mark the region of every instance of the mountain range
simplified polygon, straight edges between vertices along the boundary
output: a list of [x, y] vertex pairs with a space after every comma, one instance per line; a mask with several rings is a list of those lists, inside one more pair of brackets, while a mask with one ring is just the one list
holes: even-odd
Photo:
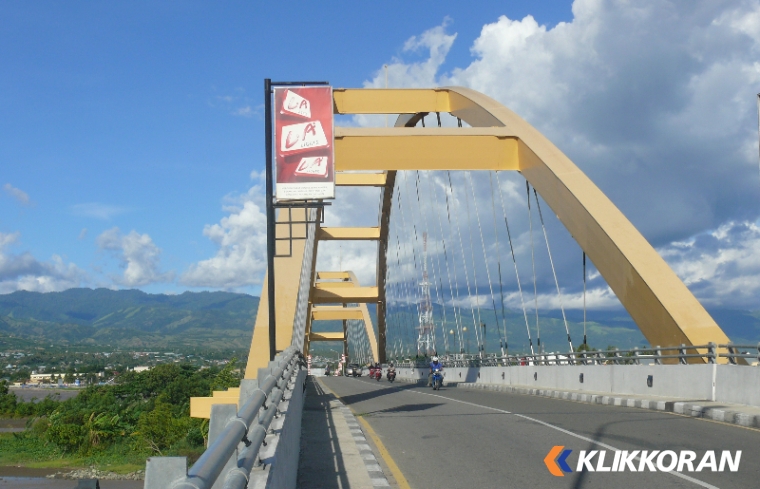
[[[150, 294], [137, 290], [121, 290], [76, 288], [60, 292], [44, 293], [21, 291], [0, 295], [0, 348], [31, 341], [62, 345], [105, 346], [135, 349], [247, 349], [250, 342], [259, 301], [258, 297], [245, 294], [226, 292], [186, 292], [176, 295]], [[587, 311], [587, 330], [589, 345], [604, 348], [611, 345], [621, 348], [648, 347], [647, 343], [630, 317], [624, 310], [610, 311]], [[734, 343], [757, 344], [760, 339], [760, 312], [725, 308], [707, 308]], [[541, 311], [540, 324], [543, 346], [546, 351], [562, 351], [567, 349], [566, 333], [561, 311]], [[389, 307], [389, 351], [394, 337], [402, 334], [406, 341], [415, 339], [416, 306]], [[502, 334], [497, 333], [497, 319], [492, 310], [484, 309], [478, 312], [467, 309], [461, 312], [460, 325], [486, 324], [486, 338], [489, 351], [497, 351]], [[505, 326], [511, 350], [529, 350], [523, 312], [506, 310], [506, 320], [498, 327], [503, 331]], [[575, 347], [583, 342], [583, 310], [565, 310], [568, 325]], [[314, 331], [340, 330], [340, 321], [314, 324]], [[449, 310], [443, 331], [456, 331], [457, 323]], [[535, 315], [528, 311], [528, 321], [536, 344]], [[457, 334], [447, 336], [452, 350], [459, 350]], [[314, 344], [316, 350], [341, 348], [333, 343]], [[444, 311], [434, 304], [434, 316], [441, 317]], [[477, 342], [469, 328], [473, 350]]]
[[185, 292], [178, 295], [148, 294], [138, 290], [121, 290], [76, 288], [60, 292], [43, 293], [20, 291], [0, 296], [0, 335], [49, 341], [64, 345], [108, 345], [115, 347], [152, 349], [157, 348], [202, 347], [216, 349], [248, 347], [260, 298], [244, 294], [221, 292]]

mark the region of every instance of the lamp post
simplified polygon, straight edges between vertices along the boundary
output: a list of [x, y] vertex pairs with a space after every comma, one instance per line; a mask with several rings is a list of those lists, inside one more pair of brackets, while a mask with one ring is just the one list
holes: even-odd
[[463, 328], [463, 333], [465, 334], [466, 338], [466, 346], [467, 344], [466, 351], [468, 355], [470, 352], [470, 339], [467, 333], [468, 330], [466, 326], [464, 327]]

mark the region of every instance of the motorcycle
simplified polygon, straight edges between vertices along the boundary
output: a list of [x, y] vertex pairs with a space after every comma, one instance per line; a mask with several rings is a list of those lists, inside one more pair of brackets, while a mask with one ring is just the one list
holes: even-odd
[[437, 368], [433, 370], [432, 375], [432, 385], [434, 390], [440, 390], [442, 383], [443, 378], [443, 374], [440, 368]]
[[388, 381], [392, 383], [395, 379], [396, 377], [396, 373], [395, 368], [389, 368], [386, 375]]
[[369, 375], [370, 379], [375, 379], [379, 382], [381, 380], [382, 376], [382, 370], [379, 368], [372, 367], [374, 368], [370, 368], [370, 372]]

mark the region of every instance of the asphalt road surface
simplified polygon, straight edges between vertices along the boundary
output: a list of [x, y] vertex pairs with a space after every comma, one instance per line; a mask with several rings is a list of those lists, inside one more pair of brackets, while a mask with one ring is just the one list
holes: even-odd
[[[541, 397], [466, 389], [444, 388], [439, 391], [407, 384], [380, 382], [364, 378], [322, 377], [322, 381], [357, 414], [369, 422], [413, 489], [484, 488], [609, 488], [624, 487], [668, 488], [716, 488], [760, 487], [760, 431], [736, 426], [671, 414], [632, 408], [586, 404]], [[708, 469], [690, 472], [685, 464], [682, 472], [651, 472], [643, 465], [644, 471], [602, 472], [576, 469], [581, 450], [606, 450], [606, 459], [600, 468], [612, 466], [614, 450], [676, 451], [695, 451], [694, 470], [708, 450], [715, 450], [718, 468], [722, 450], [742, 451], [738, 471], [731, 472], [727, 464], [722, 472], [713, 472]], [[550, 473], [543, 460], [555, 445], [573, 450], [566, 458], [570, 471], [556, 477]], [[598, 467], [598, 453], [589, 463], [592, 468]], [[662, 458], [662, 465], [667, 467], [672, 459], [669, 455]], [[637, 470], [641, 459], [633, 459], [630, 464]]]

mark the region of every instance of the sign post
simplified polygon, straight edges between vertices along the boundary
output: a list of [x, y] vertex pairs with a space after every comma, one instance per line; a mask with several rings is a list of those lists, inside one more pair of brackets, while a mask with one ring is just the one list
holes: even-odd
[[333, 103], [332, 88], [328, 86], [310, 86], [308, 87], [275, 87], [274, 92], [275, 109], [276, 179], [276, 200], [281, 201], [288, 200], [331, 199], [335, 197], [335, 190], [333, 128]]
[[[273, 82], [269, 79], [264, 79], [265, 101], [266, 203], [267, 229], [267, 281], [269, 324], [269, 344], [270, 362], [276, 354], [275, 270], [276, 240], [276, 223], [275, 208], [282, 206], [308, 209], [325, 205], [314, 201], [335, 198], [333, 102], [332, 89], [327, 82]], [[290, 202], [278, 206], [279, 200]], [[309, 221], [307, 212], [305, 221]]]

